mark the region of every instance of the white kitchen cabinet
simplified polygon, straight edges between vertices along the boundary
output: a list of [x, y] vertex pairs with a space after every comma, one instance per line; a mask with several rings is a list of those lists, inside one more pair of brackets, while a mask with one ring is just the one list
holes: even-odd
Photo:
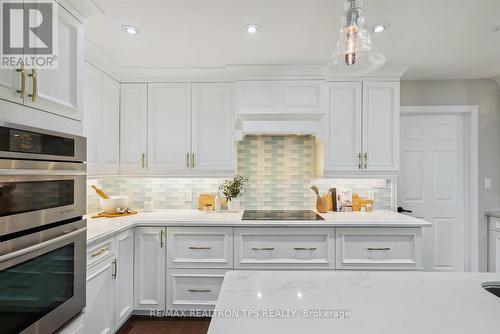
[[334, 269], [334, 228], [234, 228], [234, 249], [235, 269]]
[[139, 227], [135, 229], [134, 290], [135, 310], [161, 310], [165, 309], [165, 277], [166, 273], [165, 244], [165, 228], [161, 227]]
[[335, 82], [328, 85], [330, 95], [329, 114], [329, 140], [325, 154], [326, 169], [346, 171], [358, 171], [361, 167], [360, 163], [362, 134], [362, 82]]
[[83, 122], [84, 134], [87, 138], [87, 169], [90, 175], [113, 174], [117, 174], [119, 167], [119, 129], [120, 87], [119, 83], [89, 63], [85, 63], [85, 67], [84, 104], [83, 103], [84, 113]]
[[21, 82], [23, 74], [24, 75], [20, 68], [16, 69], [0, 69], [0, 98], [10, 101], [23, 104], [24, 100], [19, 91], [21, 90]]
[[224, 227], [173, 227], [167, 229], [167, 268], [233, 268], [233, 229]]
[[61, 6], [59, 6], [58, 45], [58, 69], [26, 70], [26, 96], [23, 102], [29, 106], [62, 116], [78, 120], [82, 120], [83, 83], [84, 84], [83, 76], [84, 68], [83, 60], [84, 56], [83, 49], [84, 40], [83, 29], [83, 24], [68, 12]]
[[114, 303], [114, 279], [113, 279], [116, 262], [113, 258], [111, 258], [96, 265], [87, 271], [87, 282], [85, 320], [85, 334], [101, 334], [114, 333], [115, 328]]
[[120, 143], [120, 168], [122, 173], [145, 173], [147, 164], [147, 145], [148, 129], [147, 124], [148, 92], [147, 84], [122, 84], [121, 87]]
[[115, 290], [114, 299], [115, 328], [119, 328], [128, 318], [132, 313], [134, 305], [134, 284], [133, 280], [134, 276], [134, 231], [130, 229], [116, 236], [115, 244], [116, 246], [116, 270], [114, 292]]
[[329, 139], [325, 148], [325, 172], [371, 172], [397, 172], [399, 168], [399, 82], [337, 82], [328, 84], [330, 97], [329, 112]]
[[364, 82], [363, 87], [363, 164], [365, 169], [369, 171], [399, 171], [399, 132], [400, 100], [400, 86], [399, 82]]
[[347, 270], [345, 269], [368, 270], [374, 269], [379, 270], [422, 270], [422, 237], [420, 228], [338, 228], [335, 230], [336, 256], [336, 269]]
[[489, 244], [488, 257], [488, 272], [500, 272], [500, 218], [491, 216], [488, 217], [489, 223], [489, 229], [488, 233], [489, 237], [488, 244]]
[[216, 269], [173, 269], [168, 271], [167, 284], [167, 310], [192, 310], [196, 309], [209, 310], [214, 308], [218, 298], [226, 270]]
[[188, 163], [189, 155], [191, 151], [191, 84], [179, 83], [148, 84], [148, 169], [151, 171], [168, 171], [173, 173], [187, 171], [189, 167]]
[[235, 144], [233, 139], [234, 125], [234, 118], [233, 85], [226, 83], [194, 83], [192, 89], [193, 93], [192, 108], [192, 159], [191, 164], [193, 169], [197, 171], [226, 171], [230, 172], [235, 170]]
[[83, 334], [85, 333], [84, 328], [84, 317], [85, 317], [84, 313], [80, 313], [80, 314], [58, 331], [57, 330], [56, 334]]
[[324, 113], [323, 106], [324, 99], [326, 95], [324, 87], [324, 82], [320, 80], [315, 81], [307, 80], [294, 81], [292, 80], [284, 80], [282, 81], [240, 81], [236, 83], [236, 110], [238, 114], [267, 114], [312, 113]]

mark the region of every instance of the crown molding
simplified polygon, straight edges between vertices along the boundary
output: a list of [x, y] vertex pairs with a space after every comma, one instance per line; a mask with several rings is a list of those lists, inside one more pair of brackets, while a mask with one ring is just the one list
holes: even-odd
[[87, 39], [85, 39], [84, 49], [85, 55], [85, 60], [98, 68], [110, 76], [114, 79], [120, 82], [122, 81], [121, 78], [122, 67], [120, 65], [116, 60], [93, 43]]

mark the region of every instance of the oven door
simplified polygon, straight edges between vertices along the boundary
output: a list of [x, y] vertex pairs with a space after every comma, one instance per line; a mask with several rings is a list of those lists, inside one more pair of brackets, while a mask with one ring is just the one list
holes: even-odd
[[0, 334], [45, 334], [52, 333], [69, 321], [85, 307], [86, 233], [85, 220], [72, 223], [2, 242], [0, 248], [0, 254], [4, 253], [9, 249], [16, 249], [15, 251], [0, 255]]
[[0, 236], [9, 234], [85, 215], [86, 207], [86, 165], [82, 163], [54, 162], [15, 160], [0, 160]]

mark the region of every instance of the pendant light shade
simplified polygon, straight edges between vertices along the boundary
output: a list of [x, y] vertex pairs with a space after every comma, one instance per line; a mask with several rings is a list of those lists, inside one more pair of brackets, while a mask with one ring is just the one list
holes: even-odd
[[373, 46], [373, 42], [370, 33], [365, 27], [362, 6], [362, 0], [346, 0], [345, 5], [345, 10], [342, 21], [339, 38], [336, 48], [326, 68], [327, 75], [363, 75], [375, 71], [385, 64], [386, 58]]

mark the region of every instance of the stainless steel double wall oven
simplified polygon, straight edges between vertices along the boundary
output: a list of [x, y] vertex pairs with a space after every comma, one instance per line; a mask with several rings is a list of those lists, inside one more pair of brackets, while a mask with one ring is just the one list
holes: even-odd
[[86, 222], [83, 218], [86, 210], [86, 141], [83, 137], [0, 122], [0, 334], [51, 334], [81, 312], [85, 305], [86, 240]]

